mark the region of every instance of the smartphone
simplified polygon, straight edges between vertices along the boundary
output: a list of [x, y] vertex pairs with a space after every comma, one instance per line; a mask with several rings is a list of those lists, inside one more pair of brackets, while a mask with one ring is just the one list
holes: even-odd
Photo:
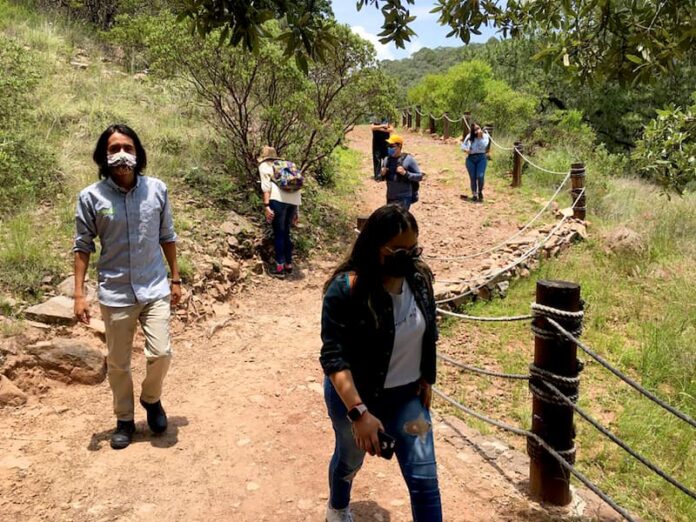
[[396, 439], [390, 435], [382, 431], [378, 431], [378, 437], [380, 445], [380, 456], [385, 459], [390, 460], [393, 456], [396, 444]]

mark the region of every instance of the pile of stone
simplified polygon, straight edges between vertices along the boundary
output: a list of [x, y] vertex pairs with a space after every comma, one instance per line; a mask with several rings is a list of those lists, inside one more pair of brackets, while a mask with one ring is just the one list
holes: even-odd
[[[475, 275], [467, 274], [462, 276], [457, 280], [441, 283], [435, 282], [435, 292], [436, 300], [443, 300], [457, 297], [448, 303], [457, 306], [478, 299], [490, 300], [494, 297], [505, 297], [509, 285], [509, 281], [521, 277], [529, 277], [530, 271], [538, 267], [540, 260], [556, 257], [575, 242], [587, 238], [587, 224], [580, 220], [568, 218], [554, 231], [556, 224], [547, 225], [510, 240], [500, 249], [490, 255], [482, 264]], [[538, 246], [536, 250], [526, 258], [527, 254]], [[568, 210], [558, 212], [560, 216]], [[524, 257], [522, 262], [516, 262]]]

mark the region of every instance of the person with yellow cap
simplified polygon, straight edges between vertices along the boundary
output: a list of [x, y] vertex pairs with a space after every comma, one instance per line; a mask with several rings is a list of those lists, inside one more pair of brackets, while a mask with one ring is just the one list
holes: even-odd
[[388, 155], [383, 161], [381, 171], [381, 179], [387, 182], [387, 203], [399, 204], [408, 210], [412, 204], [419, 200], [419, 185], [424, 177], [416, 161], [412, 155], [403, 152], [403, 139], [400, 135], [392, 134], [386, 141], [388, 145], [387, 151]]

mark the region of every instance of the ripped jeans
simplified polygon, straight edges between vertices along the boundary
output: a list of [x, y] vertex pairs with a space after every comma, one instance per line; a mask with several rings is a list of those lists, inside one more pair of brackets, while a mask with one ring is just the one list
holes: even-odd
[[[372, 412], [383, 424], [386, 432], [396, 438], [396, 448], [395, 453], [410, 495], [412, 512], [414, 522], [442, 522], [442, 512], [435, 458], [433, 436], [429, 411], [423, 406], [419, 397], [412, 391], [397, 397], [393, 397], [378, 411]], [[328, 411], [336, 437], [334, 453], [329, 466], [330, 506], [336, 509], [343, 509], [349, 505], [353, 479], [362, 465], [366, 453], [356, 446], [351, 429], [351, 422], [347, 418], [347, 409], [327, 377], [324, 383], [324, 393]]]

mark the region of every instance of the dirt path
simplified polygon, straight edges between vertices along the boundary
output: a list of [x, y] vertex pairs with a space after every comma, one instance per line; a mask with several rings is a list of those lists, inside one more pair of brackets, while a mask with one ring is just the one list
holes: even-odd
[[[230, 303], [234, 320], [209, 338], [209, 325], [201, 325], [175, 336], [175, 356], [162, 399], [170, 418], [170, 429], [163, 437], [151, 437], [145, 426], [143, 411], [137, 411], [138, 431], [134, 445], [123, 451], [111, 451], [107, 440], [114, 424], [108, 383], [93, 387], [55, 385], [48, 394], [33, 398], [25, 408], [0, 410], [0, 519], [11, 521], [129, 521], [152, 520], [191, 521], [322, 521], [327, 497], [327, 466], [334, 443], [321, 392], [322, 374], [318, 363], [321, 286], [335, 260], [323, 259], [305, 267], [296, 279], [283, 281], [255, 275]], [[408, 136], [406, 149], [415, 152], [424, 170], [430, 174], [414, 211], [422, 226], [422, 242], [430, 252], [467, 251], [503, 238], [516, 228], [509, 213], [512, 196], [493, 187], [487, 192], [490, 201], [481, 207], [459, 201], [459, 188], [451, 183], [451, 172], [461, 172], [461, 159], [455, 147], [440, 145], [427, 138]], [[465, 443], [446, 424], [436, 422], [436, 446], [446, 521], [486, 521], [533, 519], [524, 514], [527, 504], [519, 490], [478, 453], [476, 446]], [[396, 463], [368, 458], [355, 483], [353, 503], [356, 520], [410, 521], [408, 496]], [[359, 212], [367, 212], [382, 203], [385, 187], [370, 180], [370, 160], [366, 153]], [[369, 130], [360, 128], [349, 138], [353, 147], [367, 153], [369, 146]], [[143, 359], [140, 353], [134, 359], [136, 383], [142, 379]], [[445, 277], [453, 270], [443, 264], [433, 264], [438, 275]], [[477, 236], [482, 227], [488, 230], [484, 242]], [[282, 296], [285, 304], [279, 305], [273, 296]]]

